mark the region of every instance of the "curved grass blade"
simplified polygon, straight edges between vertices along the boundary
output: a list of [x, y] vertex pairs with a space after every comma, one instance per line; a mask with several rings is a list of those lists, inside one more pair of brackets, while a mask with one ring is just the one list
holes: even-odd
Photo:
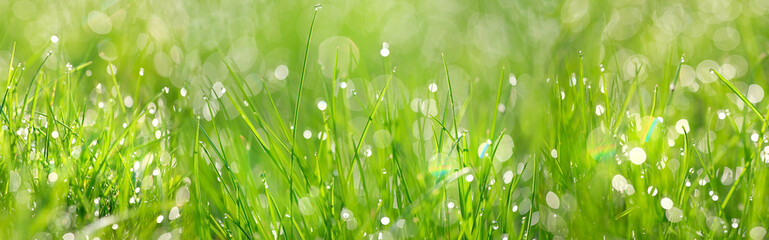
[[711, 72], [715, 74], [719, 79], [722, 82], [733, 92], [738, 95], [741, 100], [751, 109], [762, 122], [766, 122], [766, 120], [752, 103], [730, 82], [724, 78], [721, 74], [716, 71], [712, 69], [711, 68]]

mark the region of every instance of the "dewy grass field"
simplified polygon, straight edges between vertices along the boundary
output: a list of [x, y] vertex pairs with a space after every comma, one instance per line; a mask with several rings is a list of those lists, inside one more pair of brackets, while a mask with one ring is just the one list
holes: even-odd
[[618, 239], [764, 239], [769, 222], [769, 148], [766, 134], [769, 100], [764, 98], [769, 78], [769, 0], [468, 1], [240, 1], [0, 0], [0, 126], [0, 239]]

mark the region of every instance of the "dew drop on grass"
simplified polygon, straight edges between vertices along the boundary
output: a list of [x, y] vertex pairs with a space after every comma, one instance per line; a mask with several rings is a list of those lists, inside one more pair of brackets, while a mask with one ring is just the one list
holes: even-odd
[[749, 235], [751, 239], [760, 240], [758, 239], [763, 239], [766, 234], [766, 230], [764, 227], [758, 226], [756, 227], [754, 227], [750, 230]]
[[309, 130], [305, 130], [303, 133], [303, 137], [306, 139], [310, 139], [312, 136], [312, 132]]
[[162, 223], [164, 219], [164, 216], [163, 215], [159, 215], [156, 220], [157, 223]]
[[336, 74], [339, 77], [344, 77], [354, 70], [358, 64], [360, 55], [359, 50], [355, 43], [350, 38], [339, 36], [332, 36], [322, 41], [318, 48], [318, 62], [321, 66], [321, 70], [324, 76], [329, 77], [333, 77], [334, 73], [334, 66], [337, 65]]
[[179, 212], [179, 208], [177, 207], [173, 207], [170, 211], [168, 217], [169, 220], [173, 220], [177, 219], [180, 215]]
[[75, 235], [74, 234], [70, 232], [71, 233], [65, 233], [62, 237], [63, 240], [73, 240], [75, 239]]
[[673, 207], [669, 209], [667, 209], [665, 214], [667, 219], [671, 222], [676, 223], [676, 222], [680, 222], [683, 218], [683, 212], [679, 208]]
[[160, 237], [159, 235], [158, 240], [170, 240], [174, 237], [173, 236], [170, 232], [165, 232], [167, 233], [163, 233]]
[[180, 94], [183, 98], [184, 97], [187, 95], [187, 89], [183, 87], [180, 89]]
[[513, 180], [514, 174], [512, 171], [508, 170], [503, 175], [503, 181], [505, 184], [509, 184]]
[[559, 209], [560, 205], [560, 200], [558, 196], [554, 192], [550, 191], [549, 191], [546, 196], [546, 202], [549, 207], [553, 209]]
[[58, 131], [55, 130], [51, 132], [51, 137], [55, 139], [58, 139], [59, 135]]
[[58, 174], [55, 172], [51, 172], [48, 176], [48, 182], [50, 183], [54, 183], [56, 182], [58, 178]]
[[595, 109], [595, 113], [597, 116], [601, 116], [605, 111], [605, 107], [601, 104], [597, 104]]
[[518, 209], [521, 214], [525, 214], [528, 213], [529, 210], [531, 210], [531, 206], [532, 204], [530, 199], [528, 198], [524, 198], [518, 206]]
[[480, 145], [478, 149], [478, 156], [479, 158], [483, 158], [489, 155], [489, 148], [491, 148], [491, 141], [492, 140], [488, 139], [486, 141], [481, 144]]
[[639, 165], [645, 162], [646, 160], [646, 155], [645, 151], [641, 148], [639, 147], [635, 147], [637, 148], [634, 148], [628, 153], [629, 159], [633, 164]]
[[87, 23], [91, 30], [96, 33], [103, 35], [109, 33], [112, 29], [112, 25], [111, 20], [109, 16], [103, 12], [99, 11], [90, 11], [87, 17]]
[[52, 35], [50, 38], [51, 42], [55, 44], [59, 42], [59, 37], [56, 35]]
[[755, 104], [761, 102], [764, 96], [764, 91], [762, 87], [756, 84], [751, 84], [748, 89], [747, 95], [746, 97], [750, 102]]
[[469, 174], [467, 175], [466, 175], [464, 179], [465, 179], [466, 182], [472, 182], [474, 179], [474, 175], [470, 174]]
[[130, 96], [126, 96], [123, 101], [123, 102], [125, 106], [125, 107], [130, 108], [133, 106], [134, 102], [132, 97]]
[[383, 225], [387, 225], [391, 222], [390, 221], [389, 217], [385, 217], [387, 216], [383, 217], [380, 220], [381, 224]]
[[508, 78], [509, 84], [511, 84], [512, 86], [516, 86], [517, 84], [517, 79], [515, 75], [514, 74], [510, 74], [509, 79]]
[[437, 84], [435, 83], [430, 83], [428, 87], [429, 91], [434, 93], [437, 92], [438, 88]]
[[387, 48], [382, 48], [380, 51], [380, 55], [383, 57], [388, 57], [390, 53], [389, 49]]
[[[494, 157], [495, 160], [500, 162], [504, 162], [508, 160], [512, 157], [514, 144], [512, 137], [510, 135], [504, 134], [501, 139], [499, 143], [495, 152]], [[490, 149], [486, 151], [490, 151]]]
[[226, 93], [226, 89], [222, 83], [220, 82], [215, 82], [212, 87], [213, 94], [218, 98], [220, 98]]
[[618, 174], [612, 178], [612, 186], [616, 191], [623, 192], [626, 188], [628, 184], [627, 180], [622, 175]]
[[649, 186], [647, 189], [647, 193], [652, 196], [656, 196], [658, 193], [658, 189], [652, 186]]
[[684, 131], [688, 133], [690, 130], [689, 123], [687, 119], [681, 119], [676, 122], [675, 127], [676, 132], [677, 132], [680, 134], [684, 134]]
[[723, 110], [718, 110], [718, 118], [722, 120], [726, 118], [726, 112]]
[[728, 167], [724, 167], [720, 180], [723, 185], [730, 185], [735, 182], [734, 176], [734, 172]]
[[189, 201], [190, 193], [189, 188], [185, 186], [186, 187], [182, 187], [178, 190], [177, 191], [175, 197], [175, 201], [177, 206], [183, 206], [185, 203]]
[[317, 103], [318, 110], [319, 109], [321, 111], [325, 111], [327, 108], [327, 103], [323, 100], [322, 100]]
[[281, 80], [285, 80], [287, 77], [289, 73], [289, 70], [287, 66], [285, 65], [280, 65], [276, 67], [273, 74], [276, 79]]
[[358, 227], [358, 223], [356, 219], [354, 218], [352, 218], [348, 220], [347, 219], [346, 226], [348, 230], [353, 230], [357, 228]]
[[107, 72], [108, 74], [113, 76], [117, 74], [117, 69], [115, 65], [110, 63], [107, 68]]
[[552, 158], [556, 158], [558, 157], [558, 153], [556, 149], [552, 149], [550, 153], [550, 154]]
[[352, 211], [349, 210], [345, 208], [341, 211], [340, 216], [344, 221], [348, 221], [353, 215]]
[[114, 230], [117, 230], [119, 226], [118, 224], [113, 224], [111, 228]]
[[666, 210], [668, 210], [672, 208], [674, 204], [672, 200], [670, 198], [664, 197], [666, 198], [662, 198], [660, 202], [662, 208]]

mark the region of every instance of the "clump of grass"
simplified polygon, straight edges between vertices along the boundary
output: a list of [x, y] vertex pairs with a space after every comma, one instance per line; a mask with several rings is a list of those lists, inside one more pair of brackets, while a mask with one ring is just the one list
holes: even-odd
[[[106, 59], [110, 43], [91, 41], [100, 58], [85, 58], [77, 66], [67, 63], [68, 45], [47, 45], [20, 53], [12, 44], [0, 113], [0, 236], [15, 239], [513, 239], [622, 238], [764, 238], [766, 229], [767, 187], [766, 111], [756, 89], [763, 95], [763, 54], [745, 53], [757, 61], [741, 70], [736, 62], [729, 76], [717, 69], [707, 76], [678, 58], [685, 47], [669, 47], [657, 63], [638, 54], [627, 57], [631, 43], [601, 39], [601, 49], [574, 50], [572, 39], [558, 40], [562, 49], [546, 56], [520, 49], [544, 66], [519, 67], [517, 62], [494, 61], [490, 66], [478, 66], [476, 55], [445, 49], [441, 52], [397, 53], [397, 45], [376, 57], [361, 57], [377, 49], [355, 46], [349, 38], [320, 45], [313, 35], [331, 39], [325, 16], [318, 4], [309, 18], [297, 20], [304, 31], [291, 46], [290, 60], [276, 63], [287, 69], [301, 68], [299, 74], [258, 73], [233, 47], [228, 53], [215, 44], [203, 64], [194, 64], [199, 54], [174, 50], [180, 46], [165, 46], [158, 28], [150, 31], [157, 42], [146, 40], [137, 51], [122, 51], [119, 59]], [[481, 15], [475, 34], [499, 31], [495, 23], [508, 21], [495, 15]], [[336, 44], [332, 63], [316, 48]], [[197, 79], [175, 84], [177, 74], [189, 74]], [[474, 46], [490, 59], [502, 59], [481, 46]], [[169, 72], [161, 74], [166, 61], [180, 65]], [[147, 54], [153, 54], [154, 66], [143, 66]], [[506, 43], [488, 41], [487, 45], [503, 48]], [[248, 38], [239, 39], [237, 46], [248, 46]], [[564, 5], [562, 14], [566, 17], [573, 6]], [[584, 21], [572, 19], [564, 28]], [[725, 86], [707, 82], [711, 76]], [[745, 39], [752, 33], [740, 27]], [[116, 32], [121, 14], [114, 17]], [[261, 65], [277, 64], [269, 58]], [[192, 63], [180, 60], [185, 53]], [[755, 49], [756, 41], [746, 40]]]

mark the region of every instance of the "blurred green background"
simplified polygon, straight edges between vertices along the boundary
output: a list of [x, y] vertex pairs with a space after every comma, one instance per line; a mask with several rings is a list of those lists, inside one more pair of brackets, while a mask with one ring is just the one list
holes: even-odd
[[[52, 112], [63, 111], [62, 118], [82, 128], [75, 116], [95, 122], [83, 130], [94, 139], [119, 140], [120, 126], [132, 116], [116, 114], [119, 108], [138, 109], [148, 103], [157, 106], [160, 125], [142, 120], [133, 147], [118, 150], [128, 161], [174, 158], [173, 163], [157, 165], [167, 179], [147, 193], [157, 205], [127, 205], [128, 198], [116, 198], [108, 208], [83, 204], [121, 192], [99, 179], [94, 195], [84, 195], [77, 201], [32, 194], [41, 191], [35, 174], [21, 177], [22, 186], [30, 186], [31, 201], [53, 202], [42, 209], [21, 211], [6, 189], [0, 235], [57, 239], [68, 233], [90, 233], [103, 239], [128, 238], [377, 238], [578, 238], [763, 238], [766, 231], [769, 149], [761, 149], [765, 125], [710, 70], [717, 70], [765, 114], [766, 57], [769, 46], [769, 0], [650, 1], [646, 0], [590, 1], [243, 1], [49, 1], [1, 0], [0, 13], [0, 74], [13, 73], [9, 66], [26, 68], [19, 77], [17, 101], [25, 97], [23, 90], [43, 82], [34, 79], [39, 64], [47, 80], [72, 76]], [[20, 169], [33, 169], [13, 147], [4, 149], [3, 186], [8, 187]], [[193, 194], [179, 221], [155, 224], [158, 214], [165, 214], [181, 189]], [[82, 230], [104, 216], [119, 216], [120, 230]], [[129, 190], [159, 175], [133, 172], [122, 186]], [[107, 174], [121, 174], [118, 158], [102, 148]], [[308, 60], [301, 101], [296, 103], [305, 56]], [[643, 148], [645, 163], [632, 165], [635, 147]], [[4, 134], [19, 136], [16, 125], [6, 120]], [[374, 108], [390, 76], [392, 80], [378, 111]], [[71, 168], [64, 160], [38, 169]], [[318, 13], [309, 47], [307, 39], [314, 13]], [[55, 186], [72, 193], [79, 188], [59, 182]], [[673, 199], [677, 212], [667, 207], [663, 198]], [[265, 139], [268, 150], [260, 147], [256, 132]], [[234, 171], [220, 173], [222, 162]], [[257, 125], [253, 133], [243, 118]], [[77, 220], [61, 224], [62, 215]], [[40, 94], [51, 95], [52, 83]], [[288, 134], [296, 127], [296, 143]], [[291, 123], [295, 112], [300, 114], [298, 123]], [[76, 215], [62, 206], [75, 206]], [[204, 142], [203, 131], [214, 140]], [[451, 145], [460, 133], [464, 140]], [[366, 120], [376, 111], [370, 127]], [[346, 210], [355, 217], [343, 217]]]

